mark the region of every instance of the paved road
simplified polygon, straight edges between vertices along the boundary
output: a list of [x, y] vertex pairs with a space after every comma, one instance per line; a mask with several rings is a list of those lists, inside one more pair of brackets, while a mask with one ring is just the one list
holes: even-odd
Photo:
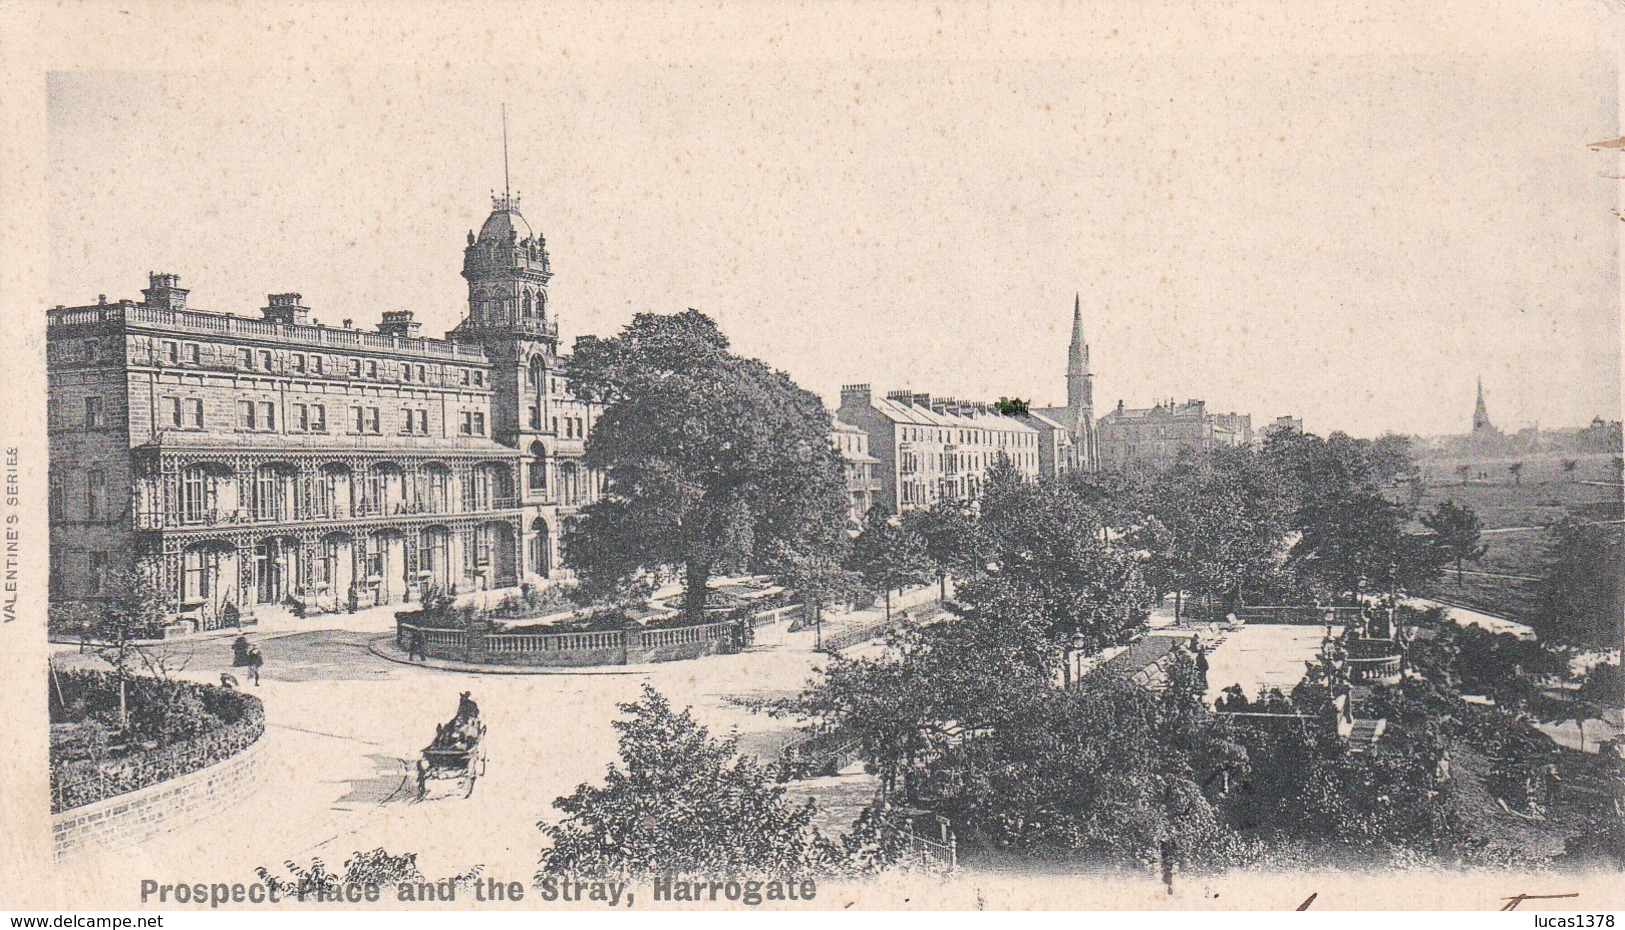
[[[597, 781], [616, 753], [616, 703], [634, 699], [647, 681], [719, 733], [736, 728], [744, 750], [771, 758], [789, 737], [793, 722], [750, 713], [735, 700], [793, 694], [824, 659], [812, 650], [812, 631], [787, 633], [781, 625], [760, 630], [756, 646], [742, 654], [647, 666], [632, 675], [482, 675], [435, 670], [391, 662], [368, 651], [368, 643], [392, 629], [386, 612], [368, 616], [316, 618], [307, 623], [341, 627], [251, 634], [267, 659], [260, 688], [246, 687], [266, 702], [269, 775], [252, 798], [229, 812], [182, 827], [154, 841], [74, 865], [75, 880], [92, 880], [101, 865], [116, 865], [119, 875], [148, 874], [199, 880], [252, 878], [255, 866], [274, 867], [289, 859], [304, 863], [318, 855], [335, 868], [354, 852], [382, 847], [392, 852], [419, 852], [421, 869], [431, 877], [458, 873], [483, 863], [488, 874], [520, 881], [531, 875], [541, 843], [536, 821], [554, 816], [550, 803], [584, 781]], [[489, 768], [471, 798], [449, 797], [417, 802], [409, 771], [438, 723], [450, 718], [462, 690], [472, 690], [488, 726]], [[231, 637], [176, 647], [188, 678], [213, 683], [231, 664]]]

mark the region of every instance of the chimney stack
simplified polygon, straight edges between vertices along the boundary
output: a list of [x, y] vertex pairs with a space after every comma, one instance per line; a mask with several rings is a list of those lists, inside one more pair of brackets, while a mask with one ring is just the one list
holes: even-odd
[[150, 308], [176, 311], [185, 310], [186, 298], [190, 291], [179, 286], [179, 275], [170, 273], [149, 273], [149, 287], [142, 290], [144, 305]]
[[403, 337], [416, 337], [422, 323], [415, 322], [413, 311], [408, 310], [384, 311], [381, 322], [377, 326], [377, 331], [382, 334]]
[[841, 407], [866, 407], [871, 405], [872, 401], [871, 388], [869, 384], [851, 384], [842, 386], [841, 393]]
[[268, 306], [261, 308], [263, 319], [270, 322], [293, 324], [308, 324], [310, 309], [302, 305], [302, 294], [291, 293], [268, 294]]

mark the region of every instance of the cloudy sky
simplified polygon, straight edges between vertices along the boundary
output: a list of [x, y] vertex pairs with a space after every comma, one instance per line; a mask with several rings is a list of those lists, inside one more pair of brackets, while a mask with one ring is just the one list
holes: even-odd
[[1391, 29], [1234, 16], [1198, 36], [1172, 3], [1107, 8], [1123, 14], [955, 13], [938, 43], [911, 21], [910, 41], [846, 48], [813, 13], [765, 36], [708, 32], [672, 13], [578, 36], [541, 17], [494, 18], [483, 33], [387, 34], [351, 55], [233, 64], [223, 56], [165, 56], [161, 65], [113, 56], [47, 80], [51, 305], [138, 296], [148, 271], [177, 271], [199, 307], [254, 314], [268, 292], [300, 291], [322, 322], [372, 325], [383, 310], [412, 309], [436, 334], [455, 325], [465, 302], [460, 250], [502, 184], [499, 106], [508, 104], [512, 183], [553, 257], [552, 303], [565, 337], [614, 331], [636, 312], [697, 308], [717, 318], [742, 352], [766, 359], [833, 402], [847, 381], [973, 398], [1019, 396], [1060, 403], [1073, 293], [1081, 293], [1100, 407], [1196, 397], [1264, 419], [1298, 414], [1317, 432], [1463, 432], [1480, 373], [1499, 425], [1566, 426], [1620, 413], [1620, 279], [1619, 161], [1586, 145], [1620, 135], [1617, 51], [1606, 41], [1609, 5], [1591, 0], [1531, 11], [1528, 24], [1513, 5], [1471, 21], [1399, 21]]

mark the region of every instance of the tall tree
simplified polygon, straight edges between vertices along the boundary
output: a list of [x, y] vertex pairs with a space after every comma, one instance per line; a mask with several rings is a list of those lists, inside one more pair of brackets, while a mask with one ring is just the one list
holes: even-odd
[[[1152, 484], [1146, 507], [1168, 534], [1165, 560], [1178, 594], [1187, 591], [1230, 610], [1239, 600], [1243, 589], [1258, 586], [1275, 572], [1282, 551], [1290, 510], [1277, 474], [1249, 450], [1232, 449], [1186, 458]], [[1182, 605], [1182, 598], [1176, 600], [1176, 613]]]
[[821, 624], [824, 607], [847, 600], [857, 594], [863, 584], [861, 576], [845, 567], [848, 546], [803, 553], [781, 543], [774, 570], [783, 584], [794, 590], [814, 622], [817, 636], [816, 646], [822, 648]]
[[923, 541], [926, 555], [936, 572], [942, 598], [947, 598], [947, 579], [951, 573], [962, 576], [980, 569], [977, 560], [984, 556], [985, 547], [980, 539], [977, 518], [968, 502], [942, 498], [927, 509], [911, 511], [903, 515], [904, 525]]
[[1377, 494], [1360, 492], [1315, 501], [1300, 512], [1301, 535], [1291, 552], [1291, 562], [1305, 580], [1333, 599], [1348, 597], [1354, 603], [1370, 587], [1385, 588], [1410, 587], [1426, 583], [1437, 575], [1444, 553], [1423, 539], [1404, 533], [1401, 509]]
[[874, 589], [883, 593], [886, 619], [891, 620], [892, 591], [927, 582], [932, 576], [932, 568], [924, 540], [883, 507], [877, 506], [866, 515], [863, 528], [852, 544], [851, 555], [852, 568]]
[[1415, 473], [1414, 449], [1411, 437], [1390, 432], [1382, 435], [1371, 443], [1370, 453], [1373, 469], [1379, 480], [1385, 483], [1391, 483], [1400, 476]]
[[1136, 552], [1107, 540], [1100, 513], [1086, 503], [1074, 484], [1054, 477], [1030, 482], [1014, 475], [991, 476], [981, 506], [982, 533], [988, 544], [989, 571], [960, 585], [960, 601], [983, 613], [1004, 617], [1008, 622], [1036, 624], [1051, 636], [1056, 652], [1075, 646], [1092, 651], [1124, 642], [1142, 626], [1151, 597]]
[[580, 525], [565, 540], [564, 560], [591, 589], [613, 589], [631, 579], [656, 577], [680, 566], [686, 589], [686, 609], [694, 615], [704, 612], [709, 577], [720, 571], [768, 564], [782, 542], [803, 553], [833, 545], [842, 530], [846, 504], [841, 464], [828, 439], [831, 421], [820, 400], [762, 362], [731, 354], [727, 340], [709, 317], [691, 310], [673, 315], [640, 314], [614, 338], [580, 338], [564, 370], [578, 396], [607, 405], [588, 438], [585, 463], [606, 475], [605, 498], [584, 508]]
[[1452, 500], [1444, 500], [1430, 513], [1423, 516], [1420, 521], [1436, 534], [1438, 544], [1455, 562], [1458, 579], [1458, 588], [1462, 583], [1463, 562], [1468, 560], [1475, 561], [1483, 557], [1489, 547], [1481, 543], [1482, 524], [1473, 508], [1468, 505], [1458, 505]]
[[1617, 648], [1622, 638], [1622, 619], [1625, 615], [1625, 533], [1620, 525], [1590, 523], [1569, 517], [1552, 526], [1541, 590], [1541, 632], [1563, 643]]

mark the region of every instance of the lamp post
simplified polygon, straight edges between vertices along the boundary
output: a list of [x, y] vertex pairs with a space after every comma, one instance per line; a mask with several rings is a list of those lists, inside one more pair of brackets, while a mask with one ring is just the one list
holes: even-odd
[[1081, 657], [1087, 645], [1087, 641], [1081, 631], [1075, 631], [1065, 651], [1065, 659], [1063, 667], [1064, 686], [1069, 689], [1081, 679]]

